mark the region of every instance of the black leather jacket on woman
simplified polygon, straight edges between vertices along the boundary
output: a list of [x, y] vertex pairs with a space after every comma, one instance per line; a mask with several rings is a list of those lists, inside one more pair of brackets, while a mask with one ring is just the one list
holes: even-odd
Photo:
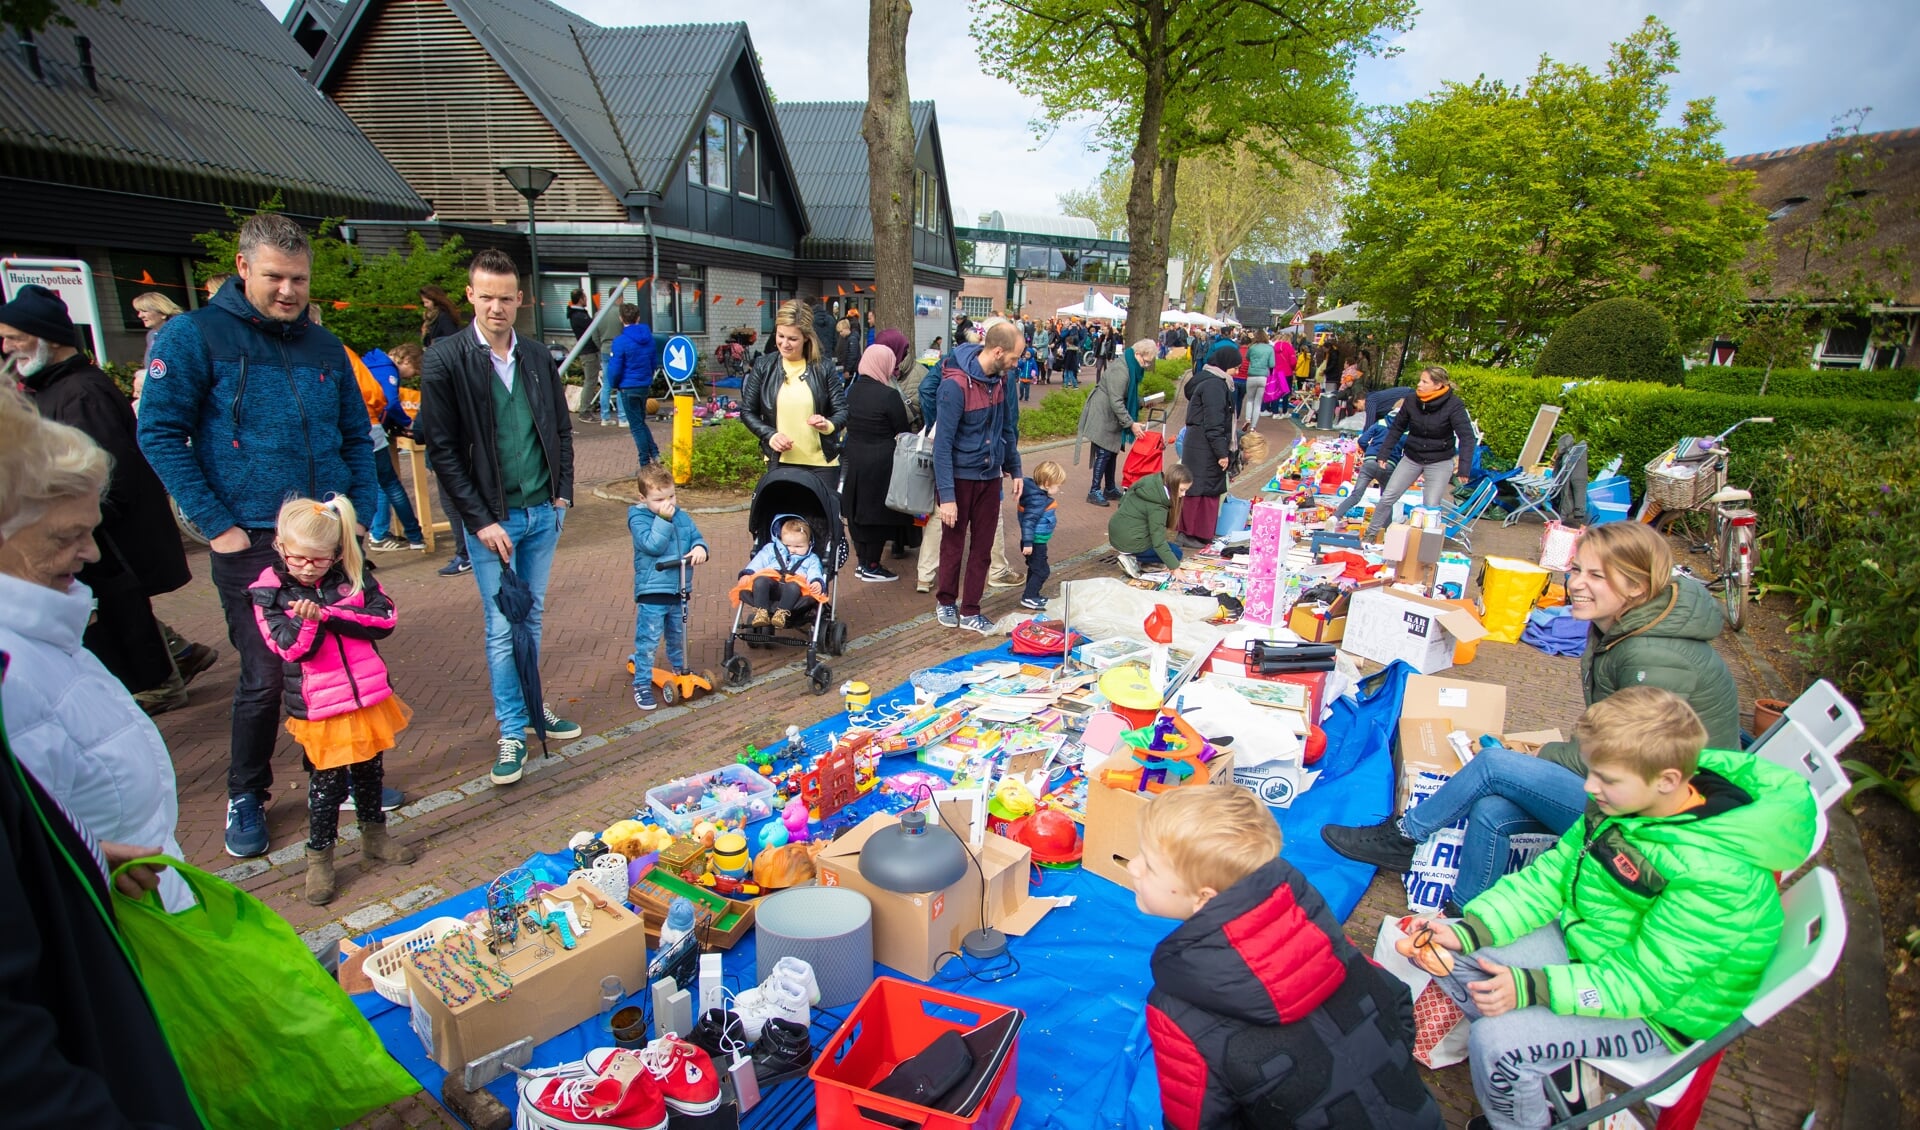
[[[742, 390], [741, 419], [760, 441], [763, 453], [772, 459], [771, 437], [778, 431], [778, 398], [786, 376], [781, 356], [774, 352], [757, 358]], [[849, 418], [845, 386], [833, 363], [825, 358], [815, 358], [801, 377], [812, 389], [814, 404], [813, 413], [826, 417], [833, 425], [833, 430], [820, 436], [822, 452], [828, 462], [837, 459]]]

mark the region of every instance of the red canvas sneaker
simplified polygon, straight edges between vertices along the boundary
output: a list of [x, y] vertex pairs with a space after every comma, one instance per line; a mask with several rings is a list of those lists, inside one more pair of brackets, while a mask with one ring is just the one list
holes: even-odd
[[665, 1130], [669, 1115], [656, 1078], [639, 1053], [617, 1050], [596, 1067], [594, 1074], [564, 1074], [523, 1078], [518, 1083], [520, 1101], [516, 1130], [568, 1130], [578, 1127], [600, 1127], [615, 1130]]

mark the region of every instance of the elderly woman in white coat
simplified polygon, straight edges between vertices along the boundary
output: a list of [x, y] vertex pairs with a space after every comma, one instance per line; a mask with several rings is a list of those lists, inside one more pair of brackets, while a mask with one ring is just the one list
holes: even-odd
[[[21, 762], [76, 823], [100, 841], [110, 862], [135, 856], [139, 846], [180, 857], [173, 762], [155, 725], [121, 684], [81, 642], [93, 608], [93, 594], [74, 577], [82, 566], [99, 558], [92, 531], [100, 521], [100, 500], [110, 472], [110, 458], [85, 432], [38, 418], [30, 406], [9, 392], [0, 395], [0, 438], [5, 438], [7, 470], [0, 483], [8, 497], [0, 498], [0, 650], [9, 658], [0, 687], [9, 742]], [[193, 904], [185, 883], [169, 869], [158, 874], [159, 891], [167, 909], [177, 911]], [[122, 889], [150, 886], [154, 877], [144, 872]]]

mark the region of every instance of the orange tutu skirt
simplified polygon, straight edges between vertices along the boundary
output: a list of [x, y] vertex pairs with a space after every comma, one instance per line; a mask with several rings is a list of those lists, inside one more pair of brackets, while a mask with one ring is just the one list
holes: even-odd
[[395, 694], [380, 702], [353, 712], [320, 720], [287, 719], [286, 728], [303, 749], [315, 769], [335, 769], [366, 761], [396, 745], [398, 733], [410, 723], [412, 712]]

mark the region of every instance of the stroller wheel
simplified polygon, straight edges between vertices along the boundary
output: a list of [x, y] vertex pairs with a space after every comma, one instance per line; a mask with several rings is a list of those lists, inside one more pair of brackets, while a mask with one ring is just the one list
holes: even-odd
[[827, 631], [826, 649], [829, 654], [835, 656], [844, 655], [849, 634], [848, 628], [843, 622], [836, 619], [831, 622]]
[[743, 687], [752, 681], [752, 671], [750, 662], [745, 656], [734, 656], [727, 659], [724, 665], [728, 684], [734, 687]]
[[832, 670], [827, 666], [823, 664], [814, 667], [810, 673], [810, 680], [813, 693], [817, 695], [824, 695], [832, 684]]

